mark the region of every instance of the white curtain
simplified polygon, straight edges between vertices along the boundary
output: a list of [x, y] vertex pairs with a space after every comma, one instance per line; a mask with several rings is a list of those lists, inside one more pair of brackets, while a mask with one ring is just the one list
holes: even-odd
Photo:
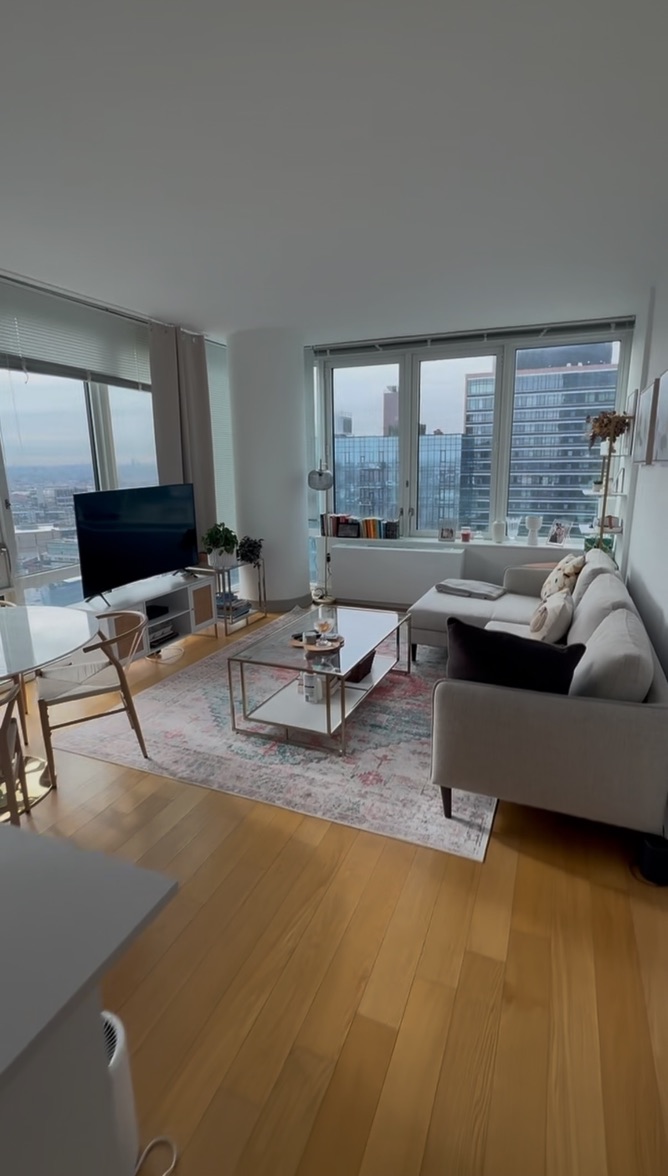
[[215, 483], [208, 381], [204, 337], [191, 334], [178, 328], [152, 324], [150, 335], [151, 380], [158, 473], [161, 484], [193, 482], [198, 541], [204, 531], [216, 521]]

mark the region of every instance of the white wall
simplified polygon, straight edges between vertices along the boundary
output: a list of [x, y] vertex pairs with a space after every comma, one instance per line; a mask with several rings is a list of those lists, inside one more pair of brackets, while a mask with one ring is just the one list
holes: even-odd
[[[639, 466], [638, 471], [630, 530], [630, 538], [627, 571], [627, 582], [664, 668], [668, 669], [668, 465]], [[650, 342], [647, 380], [653, 378], [668, 369], [668, 284], [664, 284], [657, 292]]]
[[472, 542], [468, 546], [458, 545], [455, 557], [449, 546], [417, 540], [404, 544], [400, 541], [334, 540], [331, 546], [332, 589], [340, 603], [348, 602], [403, 607], [411, 605], [438, 580], [448, 577], [462, 577], [502, 584], [504, 569], [530, 563], [554, 563], [575, 548], [505, 543], [500, 546], [489, 542]]

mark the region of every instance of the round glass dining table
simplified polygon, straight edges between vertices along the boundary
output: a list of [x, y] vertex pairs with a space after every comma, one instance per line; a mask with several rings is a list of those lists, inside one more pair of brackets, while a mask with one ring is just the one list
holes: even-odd
[[[33, 606], [0, 607], [0, 678], [36, 670], [73, 653], [89, 642], [99, 631], [99, 622], [95, 613], [69, 607]], [[25, 767], [31, 804], [35, 803], [50, 791], [52, 786], [45, 760], [26, 753]], [[4, 788], [0, 787], [0, 819], [7, 814], [7, 800]], [[23, 800], [19, 797], [19, 812], [23, 811]]]
[[99, 622], [94, 612], [68, 607], [34, 606], [16, 606], [12, 607], [0, 607], [0, 678], [37, 669], [68, 655], [85, 645], [98, 632]]

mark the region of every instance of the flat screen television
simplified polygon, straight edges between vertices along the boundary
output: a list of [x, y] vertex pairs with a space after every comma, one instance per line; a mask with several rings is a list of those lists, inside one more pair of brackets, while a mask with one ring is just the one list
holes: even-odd
[[83, 593], [88, 598], [128, 583], [198, 564], [198, 555], [193, 491], [192, 484], [176, 484], [75, 494], [74, 503]]

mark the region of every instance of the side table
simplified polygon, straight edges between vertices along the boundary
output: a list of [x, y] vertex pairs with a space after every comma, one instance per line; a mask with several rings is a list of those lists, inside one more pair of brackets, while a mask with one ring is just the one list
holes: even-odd
[[252, 604], [248, 601], [238, 598], [232, 587], [232, 573], [244, 566], [252, 566], [238, 562], [234, 565], [216, 571], [216, 583], [217, 587], [216, 600], [218, 621], [222, 621], [226, 636], [267, 616], [265, 572], [264, 561], [260, 556], [256, 569], [257, 575], [257, 604]]

